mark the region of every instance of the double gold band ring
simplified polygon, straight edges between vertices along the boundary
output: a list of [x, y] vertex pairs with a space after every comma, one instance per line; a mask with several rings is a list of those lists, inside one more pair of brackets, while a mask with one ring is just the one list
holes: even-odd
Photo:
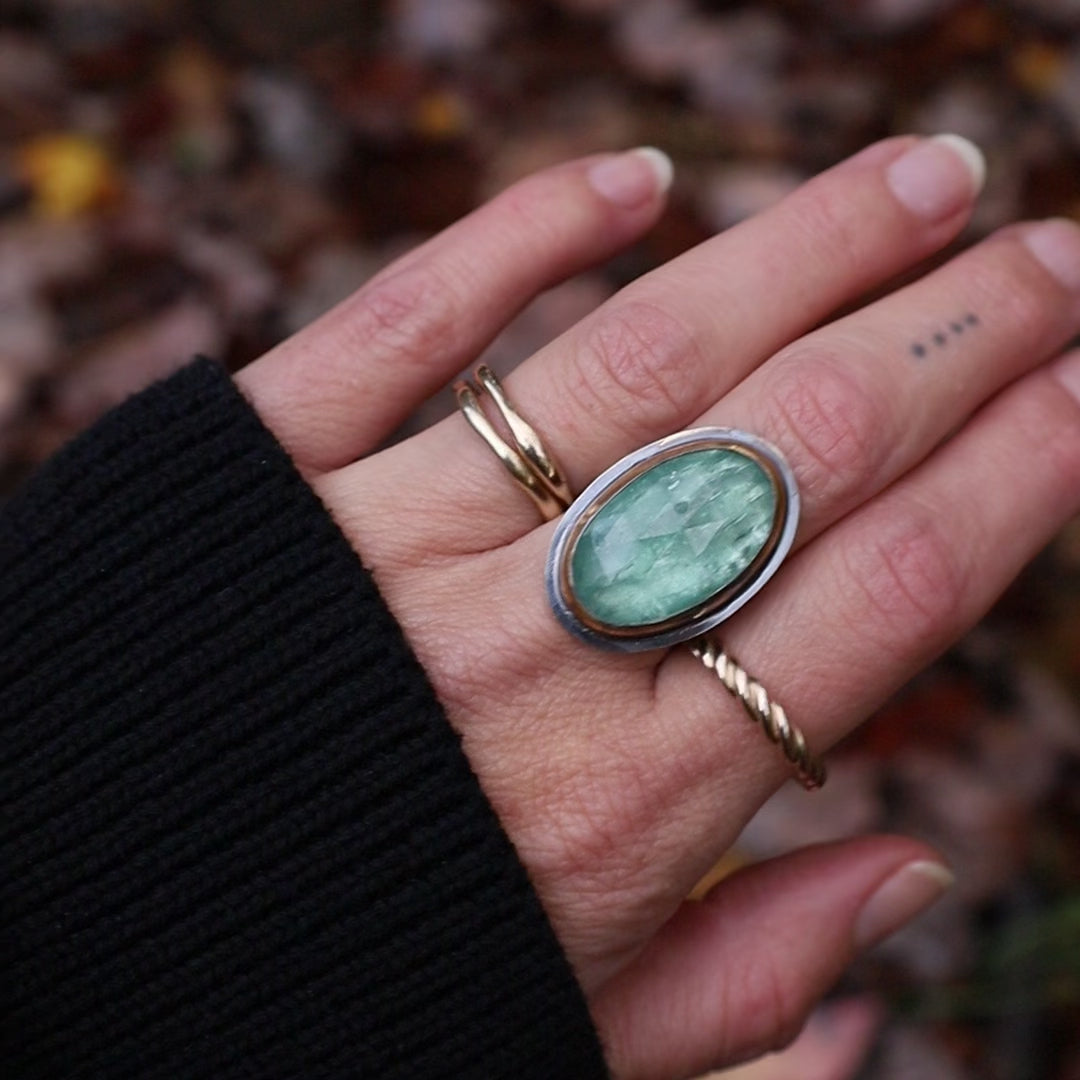
[[[533, 427], [513, 407], [492, 370], [480, 366], [473, 377], [454, 387], [463, 414], [547, 521], [563, 515], [553, 539], [547, 567], [548, 592], [554, 614], [567, 630], [592, 644], [629, 652], [684, 643], [783, 752], [808, 790], [820, 787], [827, 777], [824, 762], [810, 751], [802, 731], [788, 719], [785, 710], [714, 640], [711, 631], [757, 593], [778, 568], [793, 543], [799, 510], [799, 495], [791, 469], [776, 447], [749, 433], [727, 428], [699, 428], [662, 439], [628, 455], [602, 474], [574, 501], [565, 477]], [[482, 407], [489, 399], [506, 431], [504, 438]]]
[[[537, 433], [511, 405], [496, 375], [486, 366], [480, 366], [475, 372], [473, 381], [463, 380], [454, 386], [459, 405], [468, 422], [494, 452], [514, 480], [535, 503], [544, 520], [553, 520], [569, 507], [572, 501], [570, 489], [555, 461], [547, 451]], [[491, 400], [507, 428], [513, 445], [501, 436], [483, 409], [481, 403], [485, 396]]]

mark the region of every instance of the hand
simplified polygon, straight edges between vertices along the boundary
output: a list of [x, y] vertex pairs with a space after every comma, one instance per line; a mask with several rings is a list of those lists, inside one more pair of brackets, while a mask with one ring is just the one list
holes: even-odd
[[[395, 264], [337, 309], [242, 372], [238, 382], [311, 481], [375, 577], [444, 704], [484, 789], [525, 864], [588, 998], [617, 1077], [681, 1077], [782, 1045], [854, 955], [936, 897], [946, 878], [933, 853], [911, 840], [876, 837], [799, 853], [734, 875], [698, 904], [683, 898], [788, 772], [781, 755], [686, 650], [615, 656], [582, 644], [557, 625], [544, 596], [543, 567], [552, 531], [459, 414], [380, 453], [374, 449], [422, 399], [463, 369], [537, 291], [615, 252], [652, 224], [662, 209], [665, 176], [654, 155], [633, 153], [580, 161], [533, 176]], [[1080, 356], [1049, 361], [1080, 328], [1080, 229], [1063, 221], [1014, 226], [868, 305], [851, 306], [941, 249], [962, 229], [978, 187], [977, 156], [947, 141], [896, 138], [874, 146], [810, 182], [779, 205], [641, 278], [527, 361], [505, 382], [509, 394], [565, 468], [576, 492], [627, 451], [681, 428], [715, 423], [750, 430], [778, 444], [796, 472], [804, 505], [794, 553], [760, 595], [723, 627], [724, 642], [783, 705], [822, 752], [969, 626], [1080, 504]]]

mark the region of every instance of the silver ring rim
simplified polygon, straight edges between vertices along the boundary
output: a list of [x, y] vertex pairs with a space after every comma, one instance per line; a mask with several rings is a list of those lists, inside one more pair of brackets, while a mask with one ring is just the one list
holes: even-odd
[[[776, 573], [793, 545], [800, 514], [800, 502], [797, 484], [793, 471], [779, 449], [765, 438], [738, 429], [723, 427], [702, 427], [683, 431], [648, 444], [623, 457], [593, 480], [574, 501], [559, 521], [550, 547], [545, 571], [548, 599], [555, 616], [562, 626], [577, 637], [601, 648], [623, 652], [637, 652], [664, 648], [690, 640], [720, 625], [748, 603]], [[597, 499], [628, 471], [667, 451], [701, 441], [713, 441], [744, 446], [767, 461], [774, 467], [786, 494], [786, 516], [773, 551], [755, 575], [723, 606], [707, 615], [659, 633], [636, 636], [608, 636], [580, 622], [562, 591], [560, 570], [568, 543], [578, 521]]]

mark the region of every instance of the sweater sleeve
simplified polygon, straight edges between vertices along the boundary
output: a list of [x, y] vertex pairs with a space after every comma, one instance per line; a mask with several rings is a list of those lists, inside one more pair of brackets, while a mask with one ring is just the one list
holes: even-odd
[[584, 1000], [513, 848], [497, 822], [418, 664], [356, 555], [292, 464], [220, 368], [201, 360], [120, 407], [55, 457], [0, 513], [0, 1071], [11, 1080], [198, 1078], [599, 1078], [607, 1075]]

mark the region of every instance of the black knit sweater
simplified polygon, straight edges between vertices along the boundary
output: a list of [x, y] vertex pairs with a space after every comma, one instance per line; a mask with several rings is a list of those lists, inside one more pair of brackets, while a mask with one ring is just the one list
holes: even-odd
[[417, 663], [355, 554], [292, 464], [219, 368], [203, 360], [122, 406], [59, 454], [0, 514], [0, 1077], [228, 1080], [233, 1077], [590, 1078], [607, 1075], [584, 1001], [522, 868], [486, 801]]

